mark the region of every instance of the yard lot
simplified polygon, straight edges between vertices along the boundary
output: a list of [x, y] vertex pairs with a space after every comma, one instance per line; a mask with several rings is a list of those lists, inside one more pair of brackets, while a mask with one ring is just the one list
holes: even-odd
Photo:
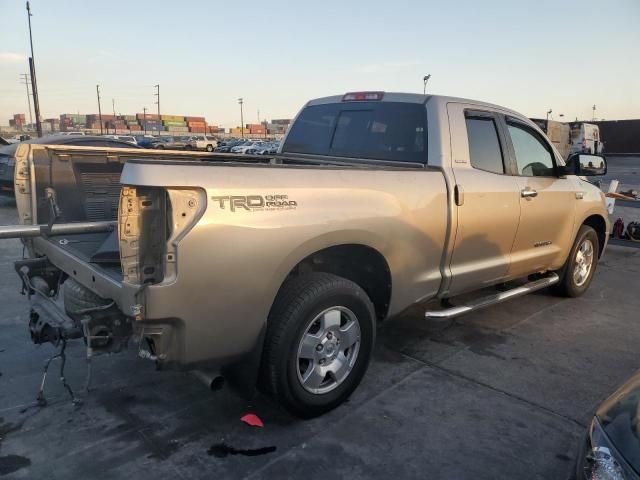
[[[573, 465], [578, 439], [588, 424], [595, 407], [640, 366], [638, 351], [640, 336], [638, 283], [640, 278], [640, 250], [611, 246], [600, 264], [590, 291], [581, 299], [561, 299], [543, 291], [447, 322], [427, 323], [419, 307], [381, 328], [374, 360], [360, 388], [345, 405], [320, 418], [304, 422], [292, 417], [261, 395], [247, 403], [226, 389], [213, 393], [187, 373], [156, 371], [151, 363], [137, 358], [135, 348], [124, 354], [94, 358], [93, 392], [82, 392], [85, 368], [83, 343], [77, 341], [68, 348], [67, 380], [85, 400], [79, 408], [71, 404], [55, 374], [49, 376], [47, 389], [48, 407], [34, 406], [44, 360], [54, 351], [50, 345], [36, 346], [30, 342], [27, 329], [27, 300], [19, 294], [19, 282], [11, 263], [23, 253], [18, 240], [0, 241], [0, 478], [66, 479], [287, 478], [387, 478], [566, 479]], [[275, 447], [275, 451], [258, 455], [221, 455], [220, 443], [240, 450]], [[6, 202], [0, 204], [0, 224], [16, 223], [15, 206]], [[249, 427], [238, 419], [247, 412], [259, 414], [266, 426], [262, 429]]]

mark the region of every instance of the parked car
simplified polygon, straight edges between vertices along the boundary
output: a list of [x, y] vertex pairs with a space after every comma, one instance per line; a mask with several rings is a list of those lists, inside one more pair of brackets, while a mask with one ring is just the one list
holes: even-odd
[[85, 132], [79, 131], [71, 131], [67, 132], [59, 132], [59, 135], [62, 136], [84, 136], [86, 135]]
[[[426, 320], [451, 318], [550, 286], [563, 296], [578, 297], [588, 290], [608, 240], [609, 222], [602, 191], [580, 176], [606, 173], [606, 160], [599, 155], [577, 154], [565, 161], [534, 122], [514, 111], [488, 103], [434, 95], [374, 92], [357, 92], [312, 100], [305, 105], [289, 129], [276, 164], [212, 155], [204, 161], [176, 152], [144, 152], [145, 161], [131, 161], [108, 151], [91, 155], [66, 149], [64, 158], [34, 144], [20, 150], [16, 162], [19, 181], [32, 187], [16, 193], [19, 219], [37, 218], [45, 226], [52, 220], [45, 196], [56, 199], [68, 228], [63, 235], [28, 238], [25, 258], [14, 263], [26, 290], [31, 303], [30, 336], [37, 343], [87, 336], [91, 352], [118, 352], [135, 334], [140, 355], [163, 365], [182, 365], [206, 369], [207, 384], [220, 375], [248, 395], [258, 384], [293, 413], [306, 417], [322, 414], [347, 400], [365, 375], [373, 351], [377, 325], [422, 304]], [[90, 219], [96, 223], [90, 235], [73, 224]], [[55, 295], [63, 279], [64, 306], [45, 297]], [[91, 171], [90, 193], [83, 172]], [[83, 208], [89, 200], [101, 208]]]
[[152, 148], [151, 145], [158, 137], [156, 137], [152, 135], [136, 135], [135, 138], [136, 140], [136, 144], [144, 148]]
[[277, 153], [280, 145], [279, 143], [269, 143], [261, 146], [256, 149], [255, 150], [255, 154], [260, 155], [273, 155]]
[[261, 146], [261, 142], [258, 142], [248, 141], [231, 148], [230, 152], [233, 153], [247, 154], [249, 149], [254, 149], [260, 146]]
[[204, 135], [191, 136], [187, 144], [186, 149], [201, 150], [205, 150], [212, 153], [218, 144], [214, 137]]
[[135, 136], [129, 135], [103, 135], [103, 137], [107, 138], [111, 138], [124, 141], [125, 142], [135, 145], [137, 145], [137, 141]]
[[231, 149], [234, 147], [244, 143], [244, 141], [227, 141], [220, 145], [214, 149], [214, 152], [223, 153], [230, 153]]
[[181, 137], [161, 136], [154, 141], [150, 143], [150, 148], [159, 149], [179, 150], [183, 150], [187, 149], [188, 141], [189, 137]]
[[575, 478], [579, 480], [640, 480], [640, 372], [638, 372], [604, 402], [598, 408], [581, 443], [576, 465]]
[[[49, 136], [30, 140], [21, 143], [36, 144], [59, 145], [70, 145], [100, 147], [121, 148], [136, 148], [138, 147], [118, 139], [113, 139], [102, 136], [66, 136], [51, 135]], [[13, 144], [0, 147], [0, 193], [13, 195], [14, 187], [15, 154], [19, 144]]]

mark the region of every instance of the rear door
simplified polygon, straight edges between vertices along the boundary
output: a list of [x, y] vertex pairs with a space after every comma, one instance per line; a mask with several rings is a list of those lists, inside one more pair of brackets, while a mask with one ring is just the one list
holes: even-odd
[[558, 175], [558, 160], [547, 139], [532, 127], [518, 119], [510, 117], [505, 117], [510, 157], [516, 170], [521, 214], [519, 228], [513, 245], [509, 275], [514, 278], [543, 270], [560, 268], [567, 256], [573, 241], [573, 229], [576, 203], [579, 199], [573, 177], [562, 177]]
[[450, 264], [452, 278], [447, 295], [453, 295], [499, 282], [507, 276], [510, 264], [510, 254], [518, 226], [520, 213], [519, 188], [516, 177], [512, 176], [509, 166], [503, 128], [497, 113], [483, 107], [458, 103], [450, 103], [447, 108], [450, 126], [452, 153], [452, 167], [455, 179], [455, 200], [456, 218], [454, 247]]

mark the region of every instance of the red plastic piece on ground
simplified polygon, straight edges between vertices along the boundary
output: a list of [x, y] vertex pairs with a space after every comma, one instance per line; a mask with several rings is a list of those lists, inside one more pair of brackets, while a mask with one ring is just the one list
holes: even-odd
[[250, 413], [247, 414], [240, 418], [240, 420], [247, 424], [251, 426], [260, 427], [264, 427], [264, 423], [262, 421], [257, 415]]

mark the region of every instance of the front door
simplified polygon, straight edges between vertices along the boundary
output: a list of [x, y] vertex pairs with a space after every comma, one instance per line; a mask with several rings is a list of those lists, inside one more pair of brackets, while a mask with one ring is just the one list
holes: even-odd
[[521, 216], [512, 251], [509, 278], [515, 278], [539, 271], [561, 268], [573, 243], [573, 227], [577, 197], [573, 177], [558, 177], [557, 160], [553, 150], [545, 138], [534, 129], [515, 119], [506, 117], [506, 129], [508, 133], [511, 158], [516, 167]]
[[509, 174], [505, 167], [507, 153], [503, 130], [496, 113], [477, 106], [450, 102], [448, 109], [452, 150], [452, 168], [455, 181], [455, 210], [453, 230], [455, 239], [450, 264], [451, 282], [446, 293], [450, 296], [502, 281], [508, 274], [511, 250], [518, 226], [520, 213], [519, 188], [516, 177]]

